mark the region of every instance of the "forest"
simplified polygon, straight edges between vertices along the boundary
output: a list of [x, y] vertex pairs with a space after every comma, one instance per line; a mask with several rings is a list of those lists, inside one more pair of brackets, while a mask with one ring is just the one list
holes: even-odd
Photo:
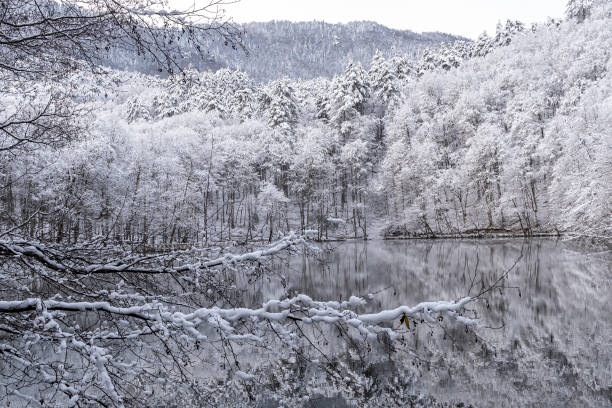
[[[609, 50], [612, 44], [607, 13], [599, 11], [584, 24], [542, 24], [526, 30], [520, 23], [509, 22], [493, 36], [427, 51], [417, 63], [401, 57], [386, 59], [377, 54], [368, 68], [352, 63], [333, 78], [298, 82], [283, 78], [259, 85], [242, 72], [222, 69], [213, 73], [189, 70], [168, 79], [113, 70], [102, 76], [80, 71], [68, 74], [59, 82], [5, 82], [4, 107], [25, 106], [39, 114], [48, 106], [65, 111], [79, 110], [89, 136], [75, 137], [73, 142], [59, 147], [51, 134], [36, 150], [7, 136], [2, 149], [25, 148], [18, 161], [3, 160], [2, 221], [21, 226], [24, 236], [72, 244], [96, 236], [109, 236], [118, 241], [144, 244], [205, 243], [215, 240], [270, 240], [290, 231], [318, 230], [318, 238], [384, 235], [437, 235], [484, 231], [505, 231], [512, 234], [565, 233], [610, 237], [610, 147]], [[9, 108], [4, 113], [7, 121], [20, 116]]]
[[[280, 21], [241, 23], [239, 27], [242, 32], [242, 42], [248, 45], [247, 52], [239, 52], [212, 37], [205, 44], [206, 53], [203, 58], [197, 54], [197, 49], [187, 41], [183, 41], [184, 52], [180, 62], [183, 67], [190, 66], [197, 71], [216, 71], [222, 68], [239, 69], [258, 82], [268, 82], [285, 76], [297, 80], [306, 80], [321, 77], [332, 77], [343, 70], [350, 61], [368, 65], [378, 50], [386, 57], [400, 56], [409, 57], [411, 61], [419, 57], [426, 48], [437, 48], [440, 44], [458, 41], [468, 41], [466, 38], [442, 33], [417, 33], [407, 30], [394, 30], [371, 21], [357, 21], [346, 24], [331, 24], [320, 21], [302, 22]], [[137, 53], [114, 47], [103, 59], [102, 64], [125, 71], [132, 71], [167, 76], [156, 62], [140, 58]]]
[[[407, 384], [374, 382], [358, 393], [350, 383], [368, 381], [353, 365], [349, 376], [315, 339], [333, 338], [359, 357], [364, 372], [366, 355], [397, 353], [418, 323], [445, 339], [449, 331], [480, 339], [482, 313], [524, 256], [476, 280], [476, 269], [466, 296], [382, 310], [365, 307], [376, 295], [357, 293], [343, 299], [318, 299], [288, 290], [280, 298], [248, 303], [243, 298], [254, 282], [283, 281], [277, 265], [297, 256], [321, 256], [321, 245], [347, 239], [553, 236], [609, 244], [612, 233], [611, 189], [612, 165], [612, 4], [608, 1], [570, 0], [565, 18], [530, 25], [510, 20], [474, 41], [443, 36], [421, 52], [378, 51], [367, 65], [355, 60], [328, 77], [298, 78], [299, 74], [262, 81], [273, 57], [259, 60], [255, 78], [238, 69], [198, 70], [192, 62], [215, 38], [241, 54], [250, 47], [240, 28], [217, 13], [218, 0], [182, 13], [160, 11], [163, 0], [7, 1], [0, 2], [0, 406], [222, 406], [233, 400], [250, 407], [265, 390], [284, 407], [296, 395], [282, 396], [296, 379], [285, 371], [315, 356], [330, 363], [325, 369], [332, 393], [351, 394], [359, 406], [431, 406], [433, 402], [400, 392]], [[280, 377], [262, 385], [242, 356], [247, 352], [261, 357]], [[164, 66], [163, 76], [133, 71], [136, 65]], [[393, 327], [397, 320], [406, 327], [404, 334]]]

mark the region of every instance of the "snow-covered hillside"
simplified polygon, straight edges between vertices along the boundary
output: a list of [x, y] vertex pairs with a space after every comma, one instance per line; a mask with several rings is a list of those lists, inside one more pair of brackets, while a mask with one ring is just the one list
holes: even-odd
[[[239, 69], [258, 82], [264, 82], [285, 76], [295, 79], [312, 79], [320, 76], [329, 77], [341, 72], [349, 61], [353, 61], [368, 64], [378, 49], [387, 57], [399, 55], [408, 57], [413, 60], [417, 59], [426, 48], [436, 48], [442, 44], [466, 39], [461, 37], [442, 33], [416, 33], [405, 30], [394, 30], [373, 22], [354, 22], [346, 24], [330, 24], [323, 22], [303, 22], [273, 21], [262, 23], [250, 23], [239, 26], [244, 31], [243, 42], [247, 50], [246, 54], [240, 49], [235, 49], [211, 38], [206, 44], [204, 60], [187, 44], [187, 55], [194, 55], [181, 60], [182, 64], [201, 71], [214, 71], [221, 68]], [[158, 66], [124, 51], [114, 50], [107, 55], [106, 62], [109, 66], [119, 69], [135, 70], [139, 72], [157, 74]]]
[[521, 234], [565, 232], [606, 236], [610, 234], [610, 108], [612, 31], [608, 8], [600, 7], [584, 23], [543, 24], [533, 30], [501, 30], [497, 37], [473, 43], [467, 53], [464, 42], [429, 53], [413, 64], [408, 58], [375, 56], [368, 67], [353, 61], [331, 80], [320, 78], [309, 81], [279, 79], [260, 85], [243, 72], [224, 69], [213, 73], [188, 72], [169, 79], [117, 71], [101, 79], [79, 74], [63, 85], [78, 105], [91, 109], [88, 134], [59, 149], [38, 149], [19, 162], [6, 162], [6, 177], [20, 180], [2, 193], [7, 216], [26, 220], [35, 208], [51, 208], [70, 201], [70, 210], [42, 218], [29, 233], [66, 241], [108, 232], [124, 240], [171, 243], [239, 239], [270, 239], [289, 230], [317, 229], [322, 237], [349, 236], [378, 236], [384, 223], [388, 234], [454, 234], [487, 231]]

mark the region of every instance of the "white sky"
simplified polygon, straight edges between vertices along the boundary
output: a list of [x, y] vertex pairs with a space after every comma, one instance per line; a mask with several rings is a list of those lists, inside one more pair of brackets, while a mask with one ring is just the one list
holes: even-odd
[[[474, 39], [485, 30], [490, 34], [494, 34], [497, 21], [504, 22], [508, 19], [520, 20], [526, 24], [545, 21], [547, 17], [563, 17], [567, 0], [241, 0], [236, 3], [224, 7], [228, 15], [232, 16], [235, 21], [242, 23], [255, 21], [260, 22], [274, 20], [305, 21], [320, 20], [332, 23], [366, 20], [373, 21], [392, 28], [412, 30], [416, 32], [437, 31], [461, 35]], [[188, 4], [193, 4], [193, 0], [169, 0], [173, 7]], [[209, 0], [194, 0], [203, 3]]]

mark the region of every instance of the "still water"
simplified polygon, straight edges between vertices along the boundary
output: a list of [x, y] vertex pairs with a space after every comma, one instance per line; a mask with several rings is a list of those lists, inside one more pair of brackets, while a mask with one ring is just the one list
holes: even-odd
[[612, 407], [612, 257], [609, 251], [598, 252], [553, 239], [498, 239], [492, 240], [446, 240], [358, 241], [330, 244], [315, 256], [298, 256], [276, 268], [282, 279], [263, 282], [256, 286], [254, 303], [281, 296], [289, 291], [303, 293], [320, 300], [341, 300], [353, 295], [374, 295], [368, 309], [373, 310], [391, 309], [401, 305], [413, 305], [421, 301], [457, 299], [479, 291], [516, 263], [515, 267], [504, 282], [506, 288], [492, 294], [487, 306], [483, 301], [477, 307], [483, 327], [477, 331], [482, 341], [465, 340], [458, 342], [421, 332], [414, 341], [414, 348], [432, 363], [431, 370], [423, 370], [419, 379], [418, 390], [440, 402], [471, 404], [476, 407], [525, 406]]

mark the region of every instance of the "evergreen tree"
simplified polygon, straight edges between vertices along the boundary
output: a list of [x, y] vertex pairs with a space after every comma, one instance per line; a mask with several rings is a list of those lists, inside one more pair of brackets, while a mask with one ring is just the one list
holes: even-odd
[[256, 99], [254, 90], [250, 88], [237, 90], [231, 97], [230, 105], [232, 114], [241, 119], [248, 119], [252, 117], [256, 112], [257, 108], [255, 103]]
[[590, 15], [590, 11], [593, 4], [593, 0], [569, 0], [566, 7], [566, 18], [574, 20], [579, 23], [581, 23]]
[[334, 77], [332, 85], [331, 110], [331, 120], [339, 124], [364, 113], [366, 103], [369, 96], [369, 89], [367, 81], [367, 77], [361, 65], [362, 64], [350, 62], [342, 75]]
[[494, 42], [497, 47], [505, 46], [509, 45], [512, 40], [512, 37], [519, 33], [524, 31], [524, 24], [519, 21], [515, 21], [507, 20], [505, 26], [502, 26], [501, 23], [497, 23], [496, 35], [494, 39]]
[[409, 60], [405, 57], [395, 56], [389, 60], [389, 64], [394, 74], [398, 80], [404, 80], [413, 75], [414, 73], [414, 68], [412, 64], [411, 60]]
[[298, 109], [295, 95], [295, 91], [289, 79], [284, 78], [272, 82], [268, 87], [266, 93], [268, 121], [269, 125], [273, 127], [278, 127], [284, 129], [290, 129], [296, 123], [298, 115]]
[[130, 123], [138, 119], [142, 119], [146, 120], [150, 119], [150, 115], [148, 110], [142, 103], [139, 97], [134, 96], [128, 99], [126, 103], [127, 107], [126, 117], [129, 124]]
[[493, 46], [492, 42], [493, 42], [489, 35], [484, 31], [478, 38], [474, 44], [473, 49], [471, 56], [484, 56], [488, 54], [491, 50]]
[[393, 69], [389, 61], [385, 60], [380, 51], [377, 51], [372, 61], [370, 69], [368, 73], [369, 81], [373, 95], [382, 103], [383, 107], [387, 107], [397, 95], [398, 91], [396, 83], [397, 78]]

